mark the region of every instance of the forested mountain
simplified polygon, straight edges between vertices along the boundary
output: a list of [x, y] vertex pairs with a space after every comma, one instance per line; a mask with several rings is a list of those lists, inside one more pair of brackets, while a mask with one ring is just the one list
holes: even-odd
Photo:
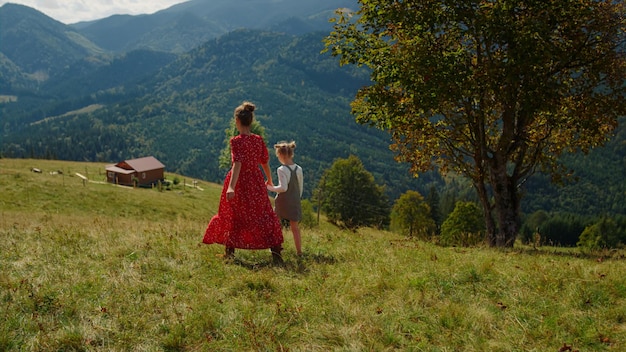
[[30, 79], [27, 75], [23, 73], [21, 69], [1, 52], [0, 53], [0, 92], [4, 93], [4, 94], [16, 91], [23, 91], [34, 90], [37, 86], [35, 79]]
[[[409, 174], [407, 165], [397, 164], [388, 148], [390, 139], [387, 134], [355, 123], [349, 105], [358, 88], [369, 83], [369, 74], [363, 69], [339, 66], [336, 58], [320, 53], [323, 48], [322, 39], [328, 32], [309, 32], [320, 17], [285, 11], [284, 22], [256, 21], [275, 30], [247, 29], [231, 30], [223, 25], [200, 44], [187, 44], [182, 38], [192, 34], [176, 27], [164, 27], [165, 20], [152, 21], [168, 13], [182, 15], [176, 23], [196, 28], [193, 21], [208, 21], [196, 6], [211, 4], [222, 9], [212, 12], [225, 23], [230, 12], [241, 14], [228, 6], [238, 1], [194, 0], [149, 16], [114, 16], [104, 20], [72, 26], [86, 32], [89, 26], [102, 26], [98, 40], [103, 40], [107, 29], [115, 50], [141, 47], [162, 49], [169, 46], [168, 52], [145, 49], [115, 53], [99, 47], [69, 26], [65, 26], [29, 8], [7, 4], [0, 8], [0, 155], [7, 157], [28, 157], [111, 162], [152, 154], [162, 161], [169, 171], [221, 183], [225, 170], [218, 169], [218, 158], [234, 108], [245, 99], [257, 103], [257, 117], [266, 130], [268, 147], [280, 140], [297, 140], [296, 160], [306, 169], [306, 197], [314, 189], [322, 173], [337, 159], [357, 155], [379, 183], [385, 185], [391, 201], [410, 188], [426, 196], [435, 185], [442, 199], [453, 205], [454, 200], [471, 197], [473, 191], [467, 183], [451, 177], [445, 182], [433, 172], [415, 179]], [[523, 211], [529, 213], [538, 210], [574, 212], [580, 214], [626, 214], [626, 133], [623, 122], [607, 146], [593, 150], [590, 156], [574, 155], [563, 158], [579, 181], [560, 188], [550, 184], [547, 177], [538, 174], [524, 185]], [[247, 0], [246, 15], [264, 12], [251, 5], [266, 4], [265, 0]], [[145, 33], [159, 33], [163, 41], [173, 41], [162, 46], [147, 44], [158, 39]], [[145, 31], [135, 35], [129, 28], [144, 20]], [[177, 42], [194, 48], [186, 52], [170, 46]], [[38, 44], [27, 48], [18, 44], [19, 40]], [[316, 1], [326, 7], [332, 1]], [[271, 1], [277, 4], [292, 4], [287, 1]], [[116, 30], [115, 21], [122, 23]]]
[[311, 191], [321, 174], [337, 158], [356, 154], [380, 182], [387, 184], [391, 195], [397, 195], [408, 187], [417, 188], [417, 181], [408, 172], [406, 166], [394, 163], [388, 147], [389, 137], [384, 133], [356, 124], [349, 113], [349, 102], [357, 88], [368, 82], [367, 72], [353, 68], [339, 67], [335, 58], [321, 54], [323, 32], [299, 36], [252, 30], [238, 30], [208, 42], [180, 57], [144, 80], [86, 97], [79, 101], [81, 105], [102, 104], [102, 108], [88, 114], [62, 115], [57, 106], [50, 106], [56, 113], [40, 112], [27, 118], [29, 124], [19, 124], [25, 117], [6, 119], [12, 130], [4, 140], [4, 156], [35, 156], [77, 160], [113, 161], [146, 155], [155, 155], [171, 171], [220, 182], [225, 170], [219, 170], [217, 156], [224, 146], [225, 130], [231, 121], [233, 109], [245, 99], [255, 102], [258, 107], [258, 119], [266, 129], [268, 145], [283, 139], [298, 141], [297, 159], [307, 170], [307, 193]]
[[331, 27], [328, 20], [337, 8], [348, 8], [357, 9], [357, 0], [190, 0], [150, 15], [133, 16], [117, 15], [93, 22], [80, 23], [73, 25], [76, 30], [104, 49], [117, 52], [145, 49], [180, 53], [185, 52], [209, 40], [234, 30], [244, 28], [270, 30], [290, 34], [301, 34], [323, 30], [328, 31]]
[[102, 52], [101, 48], [91, 42], [75, 30], [31, 8], [25, 6], [8, 3], [0, 7], [0, 49], [2, 54], [25, 72], [31, 74], [40, 74], [40, 80], [45, 80], [49, 74], [87, 56]]
[[329, 21], [337, 8], [356, 8], [357, 0], [192, 0], [171, 7], [150, 15], [115, 15], [99, 20], [79, 23], [67, 26], [27, 6], [8, 3], [0, 6], [0, 93], [5, 94], [21, 91], [31, 91], [41, 88], [39, 84], [59, 75], [78, 75], [76, 71], [108, 65], [114, 56], [134, 51], [151, 51], [181, 54], [223, 34], [238, 28], [264, 29], [289, 34], [303, 34], [321, 30], [328, 32], [331, 27]]
[[615, 133], [606, 145], [594, 149], [587, 155], [582, 154], [566, 155], [561, 158], [571, 171], [571, 177], [560, 186], [551, 183], [547, 176], [539, 174], [530, 179], [526, 185], [527, 193], [524, 202], [524, 210], [528, 213], [539, 210], [555, 210], [578, 214], [591, 215], [597, 215], [626, 214], [626, 118], [622, 117]]

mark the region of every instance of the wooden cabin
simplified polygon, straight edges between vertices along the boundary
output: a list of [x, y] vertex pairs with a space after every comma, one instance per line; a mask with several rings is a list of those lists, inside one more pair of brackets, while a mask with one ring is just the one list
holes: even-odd
[[159, 182], [164, 180], [164, 165], [154, 157], [149, 156], [140, 158], [127, 160], [106, 166], [107, 182], [121, 185], [134, 186], [136, 181], [136, 186], [149, 187]]

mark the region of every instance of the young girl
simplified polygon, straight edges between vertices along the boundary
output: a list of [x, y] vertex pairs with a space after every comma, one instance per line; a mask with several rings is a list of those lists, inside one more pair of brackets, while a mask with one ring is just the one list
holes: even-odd
[[302, 217], [301, 200], [303, 189], [303, 173], [302, 168], [293, 162], [294, 150], [297, 144], [293, 142], [280, 142], [274, 146], [277, 157], [282, 165], [277, 170], [279, 182], [278, 186], [267, 185], [267, 189], [277, 193], [275, 200], [275, 211], [279, 218], [290, 220], [290, 227], [293, 234], [296, 249], [298, 257], [302, 254], [301, 243], [301, 236], [299, 228], [299, 222]]
[[[217, 243], [225, 245], [225, 258], [233, 258], [235, 248], [250, 249], [271, 249], [274, 263], [282, 263], [281, 253], [283, 238], [280, 222], [272, 208], [270, 200], [267, 194], [266, 185], [273, 185], [269, 164], [269, 154], [266, 146], [261, 136], [251, 133], [250, 127], [254, 118], [255, 105], [249, 102], [245, 102], [234, 110], [235, 123], [240, 134], [230, 139], [232, 167], [226, 176], [219, 204], [218, 213], [210, 220], [202, 242], [208, 244]], [[258, 165], [260, 164], [267, 178], [266, 182]]]

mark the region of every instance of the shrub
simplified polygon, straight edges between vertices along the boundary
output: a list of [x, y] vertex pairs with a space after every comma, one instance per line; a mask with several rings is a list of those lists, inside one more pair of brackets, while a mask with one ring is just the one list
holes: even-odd
[[391, 214], [391, 227], [392, 231], [399, 233], [403, 235], [427, 239], [431, 237], [436, 231], [436, 226], [435, 222], [431, 216], [431, 209], [430, 207], [419, 192], [409, 190], [400, 196], [394, 204]]
[[317, 220], [312, 203], [308, 200], [302, 200], [301, 204], [302, 208], [302, 217], [300, 225], [305, 228], [313, 228], [318, 226]]
[[472, 202], [457, 202], [454, 209], [442, 224], [440, 243], [449, 246], [462, 246], [466, 247], [475, 245], [484, 241], [485, 235], [485, 226], [482, 213], [478, 205]]
[[623, 230], [621, 231], [616, 221], [610, 218], [605, 217], [584, 229], [577, 244], [578, 247], [591, 250], [617, 248], [624, 245], [622, 241], [626, 236], [624, 235]]
[[380, 228], [386, 227], [389, 223], [389, 205], [388, 200], [384, 193], [384, 187], [377, 185], [372, 174], [367, 171], [358, 157], [353, 155], [346, 159], [337, 159], [330, 168], [325, 171], [315, 192], [316, 197], [321, 200], [321, 207], [331, 223], [352, 229], [364, 226], [372, 226]]

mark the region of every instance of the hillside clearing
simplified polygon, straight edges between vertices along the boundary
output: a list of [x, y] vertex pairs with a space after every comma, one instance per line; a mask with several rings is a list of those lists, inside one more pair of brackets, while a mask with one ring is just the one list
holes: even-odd
[[[557, 351], [564, 346], [583, 351], [614, 351], [626, 349], [626, 261], [621, 251], [585, 255], [575, 250], [543, 247], [496, 251], [485, 248], [444, 248], [368, 228], [346, 233], [324, 222], [317, 228], [303, 230], [304, 258], [297, 260], [290, 232], [285, 230], [285, 267], [271, 266], [268, 251], [236, 251], [237, 261], [229, 264], [216, 257], [224, 248], [200, 243], [208, 219], [216, 212], [221, 186], [198, 180], [204, 191], [181, 186], [170, 191], [113, 187], [108, 184], [86, 184], [67, 170], [95, 176], [104, 164], [33, 160], [0, 159], [0, 270], [0, 314], [5, 321], [0, 328], [0, 350], [171, 351], [287, 351]], [[45, 171], [39, 175], [28, 170], [35, 166]], [[62, 169], [66, 177], [46, 172]]]

